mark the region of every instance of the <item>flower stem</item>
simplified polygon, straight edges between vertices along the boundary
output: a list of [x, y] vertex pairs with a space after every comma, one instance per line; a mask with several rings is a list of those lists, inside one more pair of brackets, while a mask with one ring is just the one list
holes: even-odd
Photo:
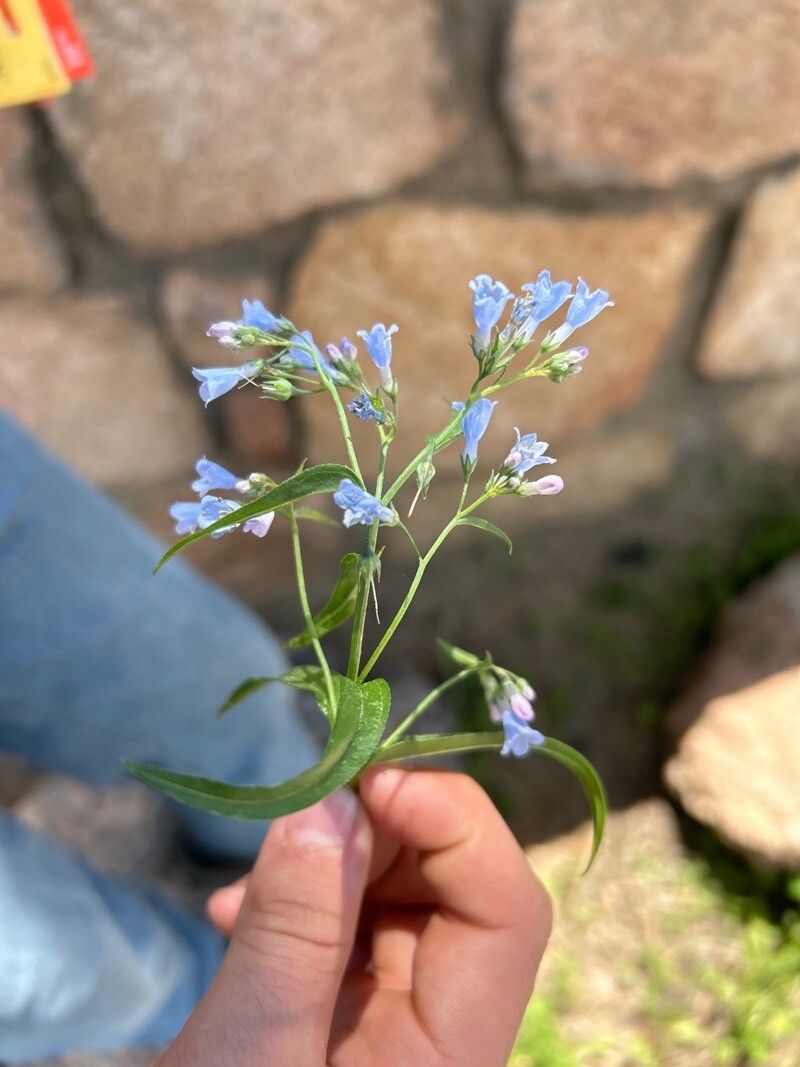
[[304, 621], [308, 632], [312, 635], [312, 644], [325, 680], [325, 685], [329, 700], [329, 705], [333, 713], [336, 707], [333, 683], [330, 668], [317, 635], [308, 599], [303, 566], [298, 524], [293, 506], [289, 506], [288, 512], [294, 561], [297, 581], [298, 593]]
[[[363, 574], [360, 579], [355, 608], [347, 672], [347, 677], [353, 679], [358, 678], [369, 594], [370, 578]], [[381, 445], [376, 482], [375, 496], [380, 500], [383, 484], [388, 450], [390, 441], [383, 439]], [[370, 526], [367, 538], [367, 553], [375, 553], [380, 522], [376, 519]]]
[[416, 720], [441, 696], [460, 682], [476, 672], [476, 667], [467, 667], [453, 675], [431, 691], [409, 714], [392, 733], [384, 741], [382, 747], [386, 747], [399, 741], [407, 732]]
[[390, 745], [382, 745], [370, 762], [368, 766], [414, 758], [433, 757], [441, 754], [501, 748], [504, 742], [503, 731], [482, 731], [473, 733], [457, 734], [447, 736], [427, 735], [412, 737]]

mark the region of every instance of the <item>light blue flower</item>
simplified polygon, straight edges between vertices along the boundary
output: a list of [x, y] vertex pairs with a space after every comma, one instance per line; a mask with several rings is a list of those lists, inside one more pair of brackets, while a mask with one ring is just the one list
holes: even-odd
[[269, 512], [262, 515], [251, 518], [245, 521], [242, 527], [243, 532], [250, 533], [257, 537], [262, 538], [268, 533], [273, 521], [275, 517], [275, 512]]
[[500, 281], [494, 281], [488, 274], [479, 274], [468, 283], [473, 293], [473, 314], [477, 330], [475, 339], [477, 347], [481, 352], [487, 349], [491, 340], [491, 332], [501, 317], [507, 303], [513, 297], [511, 291]]
[[535, 433], [520, 435], [519, 429], [515, 428], [516, 442], [503, 463], [503, 467], [516, 476], [521, 476], [534, 467], [539, 465], [555, 463], [555, 459], [544, 454], [549, 446], [547, 442], [539, 441]]
[[235, 489], [240, 492], [246, 492], [249, 487], [248, 479], [242, 479], [225, 468], [203, 456], [196, 464], [196, 470], [199, 476], [190, 487], [202, 497], [214, 489], [229, 490]]
[[281, 364], [317, 373], [314, 358], [308, 349], [312, 348], [316, 355], [324, 375], [329, 377], [338, 384], [345, 384], [347, 379], [328, 362], [314, 342], [311, 332], [307, 330], [299, 334], [295, 334], [290, 338], [285, 355], [281, 359]]
[[233, 389], [241, 382], [253, 377], [258, 369], [258, 364], [253, 361], [237, 367], [207, 368], [193, 368], [192, 373], [195, 379], [200, 381], [199, 394], [206, 406], [212, 401]]
[[615, 306], [609, 299], [609, 293], [601, 289], [590, 291], [588, 285], [583, 279], [579, 278], [575, 294], [568, 309], [565, 323], [556, 330], [550, 339], [549, 347], [556, 347], [569, 337], [575, 330], [589, 322], [607, 307]]
[[387, 328], [383, 323], [376, 323], [369, 331], [361, 330], [357, 331], [357, 335], [364, 341], [369, 355], [379, 372], [383, 386], [388, 389], [392, 384], [392, 377], [390, 366], [392, 355], [392, 335], [398, 331], [398, 326], [394, 323]]
[[538, 747], [544, 743], [545, 737], [541, 732], [529, 726], [511, 711], [504, 711], [502, 722], [505, 741], [501, 750], [501, 756], [507, 756], [512, 755], [516, 757], [523, 757], [527, 755], [531, 747]]
[[343, 523], [348, 528], [358, 523], [368, 525], [377, 519], [384, 523], [393, 524], [397, 517], [393, 510], [385, 506], [375, 497], [364, 490], [350, 479], [342, 479], [333, 497], [334, 501], [344, 512]]
[[242, 303], [242, 309], [243, 317], [239, 321], [238, 325], [252, 327], [271, 334], [280, 334], [283, 327], [283, 320], [270, 312], [260, 300], [251, 301], [244, 299]]
[[466, 465], [472, 466], [476, 463], [478, 444], [488, 426], [497, 401], [491, 401], [486, 398], [480, 398], [469, 407], [461, 422], [461, 428], [465, 442], [462, 454], [462, 462]]
[[348, 406], [349, 410], [359, 419], [363, 421], [368, 421], [373, 420], [379, 423], [384, 423], [386, 418], [385, 414], [376, 408], [368, 395], [362, 393], [355, 397]]
[[572, 292], [571, 283], [565, 280], [553, 283], [549, 270], [542, 270], [535, 283], [526, 283], [521, 288], [530, 295], [520, 301], [514, 311], [514, 317], [519, 325], [518, 338], [525, 342], [529, 342], [539, 325], [557, 311], [569, 298]]
[[199, 525], [200, 519], [201, 504], [198, 502], [176, 502], [171, 505], [169, 512], [172, 518], [176, 520], [175, 530], [178, 535], [185, 535], [195, 532]]
[[[241, 507], [239, 503], [207, 494], [200, 502], [200, 511], [198, 525], [199, 529], [205, 529], [220, 519], [235, 512]], [[233, 523], [211, 534], [212, 538], [217, 538], [237, 528], [237, 524]]]

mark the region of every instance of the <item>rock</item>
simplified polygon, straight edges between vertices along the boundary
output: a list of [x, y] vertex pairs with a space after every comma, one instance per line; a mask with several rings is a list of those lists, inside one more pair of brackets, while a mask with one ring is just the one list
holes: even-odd
[[754, 18], [752, 6], [742, 0], [709, 0], [679, 5], [650, 0], [632, 5], [620, 0], [560, 0], [544, 5], [533, 0], [518, 3], [508, 37], [509, 59], [502, 89], [514, 136], [528, 166], [530, 181], [539, 187], [669, 186], [698, 179], [721, 182], [800, 151], [800, 45], [797, 30], [797, 9], [792, 0], [764, 0]]
[[166, 271], [160, 289], [160, 299], [162, 312], [170, 340], [187, 367], [225, 365], [231, 358], [231, 353], [220, 346], [217, 341], [205, 335], [209, 325], [217, 321], [238, 319], [241, 315], [242, 299], [260, 299], [270, 308], [274, 303], [274, 288], [265, 278], [254, 272], [235, 276], [222, 275], [215, 272], [184, 267], [176, 267]]
[[760, 865], [800, 869], [800, 824], [796, 816], [800, 803], [800, 746], [797, 733], [797, 710], [800, 705], [800, 557], [793, 557], [757, 585], [725, 613], [716, 644], [694, 685], [671, 711], [666, 725], [677, 749], [665, 768], [665, 780], [690, 815], [712, 827], [729, 845], [745, 853]]
[[177, 381], [153, 331], [133, 315], [125, 302], [114, 295], [65, 296], [43, 301], [32, 299], [0, 302], [0, 351], [16, 354], [0, 362], [0, 388], [5, 406], [44, 443], [85, 476], [103, 485], [144, 485], [182, 472], [188, 473], [206, 446], [202, 425], [202, 405], [188, 384]]
[[270, 224], [343, 200], [377, 195], [438, 162], [459, 140], [462, 122], [447, 103], [451, 66], [439, 39], [440, 10], [432, 0], [296, 0], [290, 6], [278, 0], [245, 0], [233, 6], [223, 0], [176, 0], [166, 20], [159, 0], [145, 0], [131, 9], [96, 0], [79, 0], [75, 9], [95, 53], [99, 73], [52, 106], [53, 122], [108, 228], [145, 254], [178, 251], [255, 233]]
[[[546, 380], [525, 384], [502, 395], [502, 418], [496, 416], [481, 446], [484, 456], [506, 455], [515, 424], [552, 442], [554, 455], [566, 439], [582, 434], [609, 414], [626, 409], [640, 397], [664, 353], [666, 339], [674, 323], [694, 260], [710, 222], [706, 214], [684, 210], [662, 210], [633, 215], [602, 214], [591, 217], [515, 209], [510, 211], [397, 204], [330, 221], [323, 226], [293, 278], [289, 314], [297, 324], [312, 329], [319, 344], [379, 321], [401, 325], [394, 341], [394, 363], [400, 386], [401, 417], [413, 418], [415, 433], [402, 435], [393, 449], [392, 464], [404, 463], [423, 444], [425, 435], [444, 426], [448, 417], [446, 402], [466, 395], [475, 367], [468, 340], [472, 324], [467, 283], [474, 274], [486, 271], [515, 288], [547, 265], [558, 278], [584, 275], [592, 285], [607, 287], [618, 304], [580, 333], [580, 340], [593, 348], [583, 374], [558, 386]], [[306, 402], [310, 457], [317, 461], [341, 457], [338, 429], [326, 396]], [[451, 449], [436, 460], [437, 469], [455, 471], [458, 467], [457, 449]], [[373, 427], [356, 425], [353, 433], [375, 454]]]
[[248, 473], [252, 471], [264, 471], [275, 477], [276, 468], [296, 465], [300, 458], [298, 435], [292, 423], [290, 410], [288, 404], [267, 399], [252, 387], [233, 392], [221, 408], [227, 443]]
[[50, 292], [65, 282], [68, 272], [65, 258], [50, 228], [32, 182], [30, 163], [31, 138], [20, 112], [7, 110], [0, 112], [0, 249], [0, 288]]
[[800, 308], [796, 299], [800, 286], [800, 170], [796, 170], [787, 178], [764, 182], [754, 195], [742, 220], [729, 265], [715, 299], [698, 357], [698, 366], [702, 374], [712, 379], [755, 378], [772, 373], [800, 371]]
[[632, 1064], [673, 1064], [677, 1067], [710, 1067], [724, 1061], [715, 1057], [732, 1024], [732, 1008], [720, 993], [721, 979], [735, 983], [746, 961], [741, 925], [721, 907], [684, 852], [674, 812], [664, 800], [650, 799], [610, 816], [605, 839], [591, 872], [580, 878], [590, 839], [589, 826], [528, 850], [529, 861], [554, 896], [555, 922], [529, 1015], [509, 1067], [533, 1067], [540, 1062], [533, 1018], [550, 1018], [551, 1038], [565, 1054], [546, 1062], [591, 1063], [595, 1067], [625, 1067]]
[[760, 382], [745, 391], [729, 398], [725, 406], [725, 421], [733, 437], [744, 450], [757, 459], [795, 466], [800, 462], [800, 374], [793, 374], [771, 381]]

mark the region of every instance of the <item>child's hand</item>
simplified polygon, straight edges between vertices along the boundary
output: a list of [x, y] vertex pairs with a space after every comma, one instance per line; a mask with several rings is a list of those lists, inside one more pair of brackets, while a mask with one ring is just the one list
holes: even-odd
[[218, 891], [209, 899], [209, 915], [233, 940], [215, 982], [160, 1065], [164, 1067], [314, 1067], [322, 1064], [409, 1067], [450, 1063], [465, 1067], [502, 1067], [506, 1065], [550, 930], [550, 902], [505, 824], [483, 791], [468, 777], [448, 773], [379, 768], [362, 776], [359, 803], [352, 792], [340, 791], [313, 808], [274, 822], [249, 880]]

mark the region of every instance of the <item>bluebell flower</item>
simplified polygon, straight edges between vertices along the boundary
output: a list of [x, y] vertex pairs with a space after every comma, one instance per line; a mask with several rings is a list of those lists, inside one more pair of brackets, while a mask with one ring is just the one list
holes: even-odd
[[508, 756], [523, 757], [527, 755], [531, 747], [538, 747], [544, 743], [545, 737], [541, 732], [529, 726], [515, 715], [511, 710], [504, 712], [502, 720], [503, 730], [505, 739], [501, 751], [501, 756]]
[[356, 360], [357, 356], [357, 348], [347, 337], [343, 337], [337, 345], [330, 343], [325, 346], [329, 358], [332, 363], [343, 362], [352, 362]]
[[521, 476], [534, 467], [538, 465], [555, 463], [555, 459], [544, 454], [549, 446], [547, 442], [539, 441], [535, 433], [520, 435], [519, 431], [515, 426], [516, 442], [503, 463], [503, 467], [508, 471], [517, 476]]
[[466, 465], [472, 466], [476, 463], [478, 444], [488, 426], [497, 401], [491, 401], [486, 398], [480, 398], [469, 407], [461, 422], [461, 428], [465, 442], [462, 454], [462, 462]]
[[257, 537], [262, 538], [268, 533], [273, 521], [275, 517], [275, 512], [269, 512], [246, 520], [242, 526], [243, 532], [251, 533]]
[[251, 378], [256, 374], [258, 367], [257, 362], [250, 362], [237, 367], [207, 368], [193, 368], [192, 373], [195, 379], [200, 381], [199, 394], [206, 406], [212, 401], [236, 387], [242, 381]]
[[322, 373], [338, 384], [344, 384], [346, 380], [325, 358], [315, 343], [311, 332], [307, 330], [299, 334], [294, 334], [288, 342], [286, 354], [282, 358], [281, 363], [312, 372], [317, 373], [314, 359], [308, 348], [313, 348], [322, 369]]
[[203, 456], [196, 464], [196, 470], [199, 476], [190, 487], [201, 496], [204, 496], [212, 490], [230, 490], [235, 489], [240, 492], [245, 492], [250, 488], [248, 479], [242, 479], [225, 468]]
[[[207, 494], [200, 502], [200, 512], [198, 524], [199, 529], [205, 529], [220, 519], [235, 512], [241, 507], [239, 503]], [[237, 523], [222, 528], [211, 534], [212, 538], [217, 538], [237, 528]]]
[[549, 342], [549, 347], [556, 347], [569, 337], [575, 330], [589, 322], [607, 307], [614, 306], [607, 291], [600, 289], [590, 291], [588, 285], [583, 279], [579, 278], [575, 294], [567, 311], [566, 322], [555, 330]]
[[549, 270], [542, 270], [535, 283], [527, 283], [522, 286], [522, 291], [529, 293], [528, 297], [519, 302], [514, 311], [514, 316], [519, 326], [517, 337], [525, 342], [529, 342], [539, 325], [557, 311], [573, 293], [571, 283], [565, 280], [553, 283]]
[[473, 314], [477, 330], [475, 338], [477, 347], [481, 352], [488, 348], [491, 340], [491, 332], [501, 317], [507, 303], [513, 297], [511, 291], [500, 281], [494, 281], [488, 274], [479, 274], [468, 283], [473, 295]]
[[378, 518], [382, 523], [393, 524], [396, 520], [395, 512], [381, 503], [378, 499], [364, 490], [350, 479], [342, 479], [333, 497], [334, 501], [344, 512], [343, 523], [348, 528], [358, 523], [368, 525]]
[[379, 423], [384, 423], [386, 418], [385, 414], [377, 409], [368, 395], [363, 393], [358, 395], [352, 400], [348, 406], [349, 410], [359, 419], [363, 421], [368, 421], [373, 420]]
[[199, 527], [201, 506], [200, 502], [176, 502], [171, 505], [169, 512], [172, 518], [176, 520], [175, 530], [178, 535], [183, 535], [194, 533]]
[[356, 334], [364, 340], [369, 356], [379, 371], [382, 384], [386, 389], [391, 388], [393, 381], [390, 366], [392, 355], [392, 335], [398, 331], [398, 326], [393, 324], [387, 328], [383, 323], [376, 323], [369, 331], [359, 330]]
[[252, 327], [271, 334], [279, 334], [283, 327], [283, 320], [270, 312], [260, 300], [249, 301], [245, 299], [242, 303], [242, 309], [243, 317], [239, 321], [238, 325]]

